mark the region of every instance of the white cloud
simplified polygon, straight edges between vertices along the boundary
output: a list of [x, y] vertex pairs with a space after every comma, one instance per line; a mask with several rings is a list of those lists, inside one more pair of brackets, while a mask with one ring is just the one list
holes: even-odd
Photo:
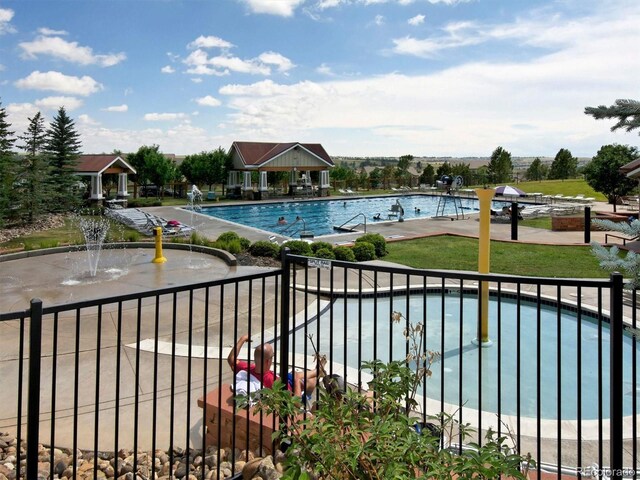
[[277, 67], [278, 71], [285, 73], [295, 67], [291, 60], [278, 53], [269, 51], [271, 52], [263, 52], [258, 58], [258, 60], [267, 65], [273, 65]]
[[35, 101], [35, 105], [40, 108], [50, 110], [57, 110], [61, 107], [63, 107], [68, 111], [72, 111], [78, 108], [83, 105], [83, 101], [75, 97], [59, 96], [53, 96], [47, 97]]
[[102, 109], [103, 111], [110, 112], [127, 112], [128, 110], [128, 105], [126, 104], [121, 104], [123, 105], [110, 106]]
[[201, 49], [197, 49], [189, 54], [189, 56], [182, 61], [189, 67], [185, 72], [194, 75], [207, 75], [224, 76], [234, 72], [256, 75], [262, 75], [267, 76], [271, 74], [271, 67], [275, 65], [280, 73], [286, 73], [295, 66], [289, 59], [278, 53], [274, 52], [264, 52], [258, 58], [246, 60], [227, 54], [223, 54], [210, 57], [207, 52]]
[[84, 125], [91, 126], [95, 126], [99, 125], [99, 122], [98, 122], [90, 117], [90, 116], [86, 114], [82, 114], [78, 116], [78, 118], [79, 122]]
[[144, 115], [144, 120], [149, 121], [169, 121], [183, 119], [187, 117], [185, 113], [149, 113]]
[[409, 19], [407, 22], [409, 25], [416, 26], [423, 24], [425, 20], [425, 15], [419, 14]]
[[187, 48], [191, 49], [208, 48], [215, 48], [228, 49], [233, 47], [234, 45], [218, 37], [214, 36], [205, 36], [207, 37], [201, 35], [195, 40], [187, 45]]
[[374, 19], [374, 21], [375, 25], [379, 26], [384, 25], [385, 21], [385, 20], [384, 16], [380, 15], [376, 15], [376, 16]]
[[316, 68], [316, 72], [323, 75], [330, 76], [334, 76], [335, 74], [332, 70], [330, 66], [329, 66], [324, 63], [323, 63], [318, 67]]
[[55, 35], [68, 35], [68, 32], [67, 32], [63, 30], [56, 30], [45, 27], [43, 27], [38, 29], [38, 33], [42, 35], [50, 36]]
[[162, 66], [161, 72], [163, 73], [170, 74], [175, 72], [175, 70], [172, 66], [168, 65], [163, 67]]
[[30, 59], [37, 59], [39, 55], [46, 55], [61, 59], [70, 62], [85, 65], [97, 64], [104, 67], [109, 67], [117, 64], [126, 59], [126, 55], [122, 53], [103, 55], [94, 54], [92, 48], [84, 46], [80, 46], [77, 42], [69, 42], [61, 37], [39, 36], [31, 42], [23, 42], [19, 43], [19, 47], [23, 50], [23, 57]]
[[14, 11], [10, 9], [0, 8], [0, 35], [8, 33], [13, 33], [16, 31], [14, 27], [10, 23], [14, 15]]
[[212, 96], [208, 95], [207, 96], [199, 98], [196, 99], [196, 103], [203, 106], [216, 107], [222, 104], [220, 101]]
[[191, 78], [191, 81], [194, 83], [198, 84], [203, 82], [202, 78], [198, 77], [194, 77], [196, 78]]
[[242, 0], [247, 6], [252, 13], [276, 15], [279, 16], [288, 17], [293, 16], [295, 10], [298, 6], [303, 4], [305, 0]]
[[26, 77], [15, 82], [16, 87], [23, 89], [48, 90], [63, 93], [87, 96], [100, 90], [104, 87], [89, 76], [78, 77], [74, 76], [68, 76], [56, 71], [43, 72], [35, 71]]

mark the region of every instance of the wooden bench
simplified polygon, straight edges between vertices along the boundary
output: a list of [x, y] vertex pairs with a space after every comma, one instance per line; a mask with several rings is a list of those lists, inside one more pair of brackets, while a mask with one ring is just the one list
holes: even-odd
[[278, 419], [271, 415], [255, 413], [253, 408], [239, 408], [235, 405], [233, 393], [229, 384], [225, 384], [197, 400], [198, 406], [204, 409], [206, 404], [206, 413], [204, 422], [206, 446], [214, 445], [220, 448], [233, 447], [244, 450], [247, 446], [247, 440], [250, 449], [255, 450], [262, 448], [264, 452], [272, 453], [273, 446], [272, 435], [279, 425]]

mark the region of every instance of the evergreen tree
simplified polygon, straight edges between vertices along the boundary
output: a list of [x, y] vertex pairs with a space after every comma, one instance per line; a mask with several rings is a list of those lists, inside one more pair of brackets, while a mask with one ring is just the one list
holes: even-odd
[[487, 168], [487, 173], [489, 177], [489, 181], [493, 183], [505, 183], [511, 181], [513, 170], [513, 165], [511, 159], [511, 154], [500, 146], [494, 150]]
[[435, 183], [435, 170], [432, 164], [427, 164], [424, 168], [422, 173], [420, 177], [420, 183], [423, 184], [430, 185], [434, 185]]
[[574, 178], [577, 174], [577, 166], [578, 162], [577, 158], [573, 157], [570, 151], [567, 149], [562, 148], [556, 155], [549, 170], [548, 179], [563, 179]]
[[64, 107], [60, 107], [46, 133], [46, 143], [45, 148], [48, 154], [51, 167], [51, 175], [50, 179], [52, 196], [49, 208], [53, 211], [68, 211], [78, 206], [81, 200], [82, 190], [74, 188], [80, 179], [75, 174], [77, 162], [80, 154], [81, 143], [73, 121], [67, 114]]
[[585, 107], [585, 114], [591, 115], [597, 120], [602, 119], [617, 118], [618, 122], [610, 128], [613, 132], [621, 127], [628, 131], [640, 128], [640, 102], [635, 100], [627, 99], [617, 99], [614, 105], [608, 107], [603, 105], [596, 107]]
[[531, 181], [540, 181], [545, 179], [548, 173], [548, 167], [542, 163], [539, 157], [536, 157], [530, 165], [526, 172], [526, 178]]
[[19, 147], [25, 152], [25, 157], [19, 164], [17, 176], [18, 191], [21, 199], [20, 212], [24, 221], [32, 224], [38, 216], [44, 212], [46, 204], [50, 202], [50, 196], [48, 179], [50, 175], [50, 165], [45, 151], [46, 141], [46, 134], [43, 116], [38, 112], [33, 118], [29, 118], [29, 125], [25, 134], [18, 138], [25, 143]]
[[14, 186], [16, 179], [16, 161], [13, 147], [16, 140], [14, 136], [14, 132], [10, 130], [11, 126], [7, 121], [7, 116], [6, 109], [2, 107], [0, 101], [0, 227], [4, 225], [11, 215], [11, 207], [16, 204], [17, 200]]

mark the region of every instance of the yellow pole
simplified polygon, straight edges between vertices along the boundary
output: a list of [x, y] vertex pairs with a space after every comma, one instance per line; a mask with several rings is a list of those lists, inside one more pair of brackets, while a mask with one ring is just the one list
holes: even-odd
[[155, 257], [152, 261], [152, 263], [164, 263], [168, 260], [163, 256], [162, 247], [162, 227], [154, 227], [155, 245]]
[[[492, 189], [475, 189], [480, 204], [479, 225], [479, 241], [478, 264], [478, 272], [482, 274], [486, 274], [490, 272], [490, 218], [491, 202], [496, 192]], [[480, 306], [479, 310], [480, 316], [480, 327], [476, 341], [483, 346], [488, 346], [492, 344], [489, 338], [488, 319], [489, 291], [489, 286], [487, 281], [482, 281], [479, 298]]]

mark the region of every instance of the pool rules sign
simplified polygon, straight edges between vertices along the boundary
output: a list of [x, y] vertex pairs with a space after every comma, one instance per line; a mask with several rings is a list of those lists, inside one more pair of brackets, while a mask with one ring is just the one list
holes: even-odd
[[331, 268], [331, 261], [326, 259], [309, 258], [307, 262], [308, 267], [313, 268], [320, 268], [330, 270]]

